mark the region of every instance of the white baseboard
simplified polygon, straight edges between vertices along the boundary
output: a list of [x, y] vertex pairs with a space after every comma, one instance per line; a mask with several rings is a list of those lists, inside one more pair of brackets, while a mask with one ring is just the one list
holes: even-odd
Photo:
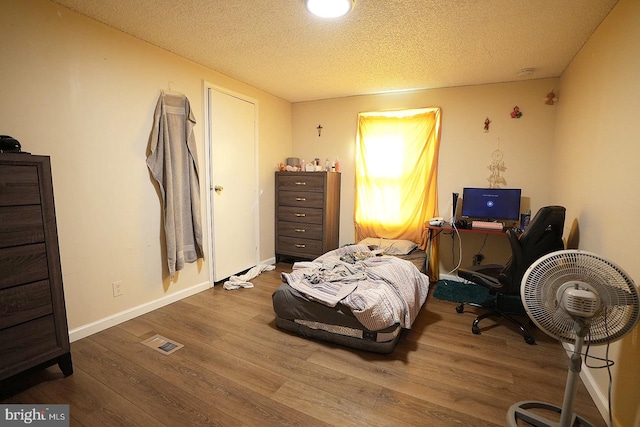
[[167, 295], [159, 299], [142, 304], [96, 321], [79, 327], [69, 331], [69, 337], [71, 342], [73, 342], [91, 335], [149, 312], [198, 293], [206, 290], [212, 287], [208, 281], [203, 283], [195, 285], [187, 289]]

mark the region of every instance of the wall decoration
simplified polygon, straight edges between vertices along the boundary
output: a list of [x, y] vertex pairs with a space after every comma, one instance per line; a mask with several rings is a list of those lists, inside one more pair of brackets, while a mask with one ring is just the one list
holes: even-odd
[[489, 132], [489, 126], [491, 122], [488, 116], [484, 122], [484, 132], [487, 133]]
[[520, 118], [522, 115], [522, 113], [517, 105], [516, 105], [511, 113], [511, 118]]
[[548, 105], [554, 105], [554, 103], [558, 101], [558, 99], [553, 91], [552, 89], [552, 91], [548, 93], [545, 99], [545, 104]]
[[321, 135], [321, 132], [323, 128], [321, 125], [317, 125], [319, 126], [316, 128], [318, 131], [318, 137], [322, 136]]
[[488, 168], [492, 172], [488, 179], [490, 188], [499, 188], [501, 185], [506, 184], [506, 180], [501, 174], [506, 170], [506, 166], [504, 164], [502, 151], [498, 147], [491, 155], [492, 160]]

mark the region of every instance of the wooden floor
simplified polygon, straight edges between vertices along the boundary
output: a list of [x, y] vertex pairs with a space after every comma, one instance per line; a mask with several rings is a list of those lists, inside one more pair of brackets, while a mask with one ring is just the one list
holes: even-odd
[[[457, 315], [454, 304], [429, 297], [411, 331], [404, 331], [396, 351], [389, 355], [372, 354], [305, 339], [276, 328], [270, 295], [280, 283], [280, 271], [291, 269], [291, 264], [279, 263], [275, 271], [266, 272], [253, 280], [255, 288], [227, 291], [219, 286], [88, 337], [72, 343], [74, 374], [64, 379], [56, 366], [2, 385], [5, 395], [2, 403], [44, 404], [65, 403], [70, 405], [71, 425], [106, 426], [288, 425], [445, 426], [505, 426], [507, 408], [519, 400], [540, 400], [561, 405], [566, 379], [567, 359], [559, 343], [537, 330], [533, 332], [539, 344], [528, 346], [516, 331], [500, 322], [493, 328], [491, 320], [483, 321], [483, 334], [476, 336], [471, 333], [472, 311]], [[581, 382], [574, 410], [598, 426], [606, 426]], [[158, 333], [185, 345], [172, 355], [163, 355], [143, 345], [140, 341]]]

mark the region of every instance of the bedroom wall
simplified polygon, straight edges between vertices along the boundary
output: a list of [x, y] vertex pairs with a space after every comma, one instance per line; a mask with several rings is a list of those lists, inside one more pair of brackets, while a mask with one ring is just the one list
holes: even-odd
[[[46, 0], [0, 1], [0, 57], [4, 60], [0, 72], [0, 133], [12, 135], [21, 142], [24, 151], [51, 156], [63, 276], [69, 326], [74, 340], [92, 331], [97, 321], [103, 327], [118, 320], [113, 318], [143, 306], [150, 310], [156, 303], [177, 298], [209, 286], [208, 258], [202, 263], [187, 264], [173, 282], [168, 279], [161, 244], [160, 201], [145, 163], [154, 110], [160, 91], [171, 88], [188, 96], [197, 121], [195, 130], [201, 175], [205, 172], [204, 153], [203, 80], [258, 99], [261, 259], [273, 258], [274, 243], [273, 222], [274, 191], [273, 166], [291, 150], [291, 104], [257, 89], [229, 78]], [[111, 286], [113, 281], [122, 281], [124, 295], [114, 299]], [[203, 219], [207, 192], [202, 184], [201, 193]]]
[[[506, 187], [523, 188], [523, 211], [530, 209], [534, 212], [544, 205], [562, 203], [562, 198], [554, 199], [550, 192], [551, 179], [547, 168], [539, 165], [549, 165], [556, 114], [556, 108], [544, 104], [546, 94], [557, 85], [557, 79], [540, 79], [529, 81], [372, 95], [298, 103], [293, 104], [293, 155], [307, 161], [318, 156], [323, 164], [327, 157], [331, 160], [339, 158], [342, 175], [340, 225], [340, 244], [352, 243], [355, 237], [353, 222], [355, 177], [354, 172], [357, 113], [367, 111], [377, 111], [436, 106], [442, 108], [442, 127], [438, 179], [440, 216], [451, 217], [452, 192], [460, 192], [466, 186], [487, 187], [492, 153], [499, 147], [504, 156]], [[486, 263], [504, 263], [511, 252], [503, 236], [490, 235], [483, 250]], [[472, 256], [483, 247], [483, 235], [475, 236], [465, 235], [463, 239], [463, 265], [471, 265]], [[442, 237], [441, 242], [441, 273], [451, 270], [454, 260], [451, 254], [451, 239]], [[523, 114], [520, 119], [512, 119], [509, 115], [517, 104]], [[488, 116], [491, 121], [488, 134], [483, 131], [484, 122]], [[458, 261], [458, 242], [456, 238], [454, 262]], [[322, 135], [318, 137], [317, 127], [320, 123], [323, 127]]]
[[[637, 237], [640, 233], [640, 223], [637, 219], [640, 206], [637, 187], [640, 177], [638, 162], [640, 155], [638, 112], [640, 108], [640, 3], [634, 0], [621, 0], [573, 60], [561, 78], [558, 90], [559, 101], [553, 158], [552, 197], [565, 200], [569, 215], [578, 219], [580, 228], [580, 248], [600, 255], [618, 264], [637, 284], [640, 279]], [[640, 328], [636, 327], [631, 333], [611, 346], [610, 356], [616, 363], [613, 368], [613, 394], [615, 425], [626, 426], [640, 426], [640, 407], [637, 400], [640, 392]], [[607, 400], [608, 377], [606, 370], [585, 368], [584, 373], [594, 385], [598, 400], [604, 404]], [[606, 348], [601, 346], [592, 349], [594, 355], [604, 356]]]
[[[189, 97], [197, 119], [196, 136], [203, 170], [202, 80], [251, 96], [259, 101], [260, 254], [262, 261], [273, 257], [273, 172], [280, 161], [289, 156], [340, 159], [342, 171], [341, 244], [353, 242], [353, 163], [357, 112], [440, 105], [443, 124], [439, 179], [440, 214], [447, 217], [451, 193], [469, 185], [486, 186], [490, 157], [499, 140], [507, 169], [504, 175], [509, 186], [521, 187], [532, 211], [546, 204], [560, 203], [568, 207], [568, 225], [574, 217], [580, 222], [581, 248], [599, 253], [619, 263], [636, 281], [640, 275], [633, 239], [640, 227], [633, 217], [640, 204], [633, 186], [638, 182], [639, 82], [640, 4], [634, 0], [621, 0], [561, 78], [511, 83], [376, 95], [291, 104], [45, 0], [0, 0], [0, 56], [5, 60], [0, 68], [0, 133], [12, 135], [22, 142], [24, 151], [51, 156], [64, 284], [70, 328], [78, 339], [85, 328], [129, 310], [208, 285], [208, 264], [188, 264], [173, 283], [167, 280], [160, 242], [160, 203], [144, 162], [155, 104], [160, 91], [171, 86]], [[638, 425], [640, 416], [634, 396], [638, 396], [640, 347], [638, 329], [611, 347], [614, 366], [614, 400], [620, 425]], [[606, 371], [585, 370], [601, 402], [606, 402]], [[555, 107], [544, 106], [544, 96], [553, 88], [561, 99]], [[112, 298], [111, 282], [122, 279], [126, 295]], [[522, 119], [510, 119], [509, 114], [516, 103], [524, 113]], [[492, 120], [489, 134], [481, 131], [486, 116]], [[470, 255], [482, 242], [474, 241], [464, 251]], [[450, 256], [442, 256], [443, 269], [450, 265]], [[322, 138], [317, 136], [317, 124], [323, 124]], [[624, 224], [622, 233], [613, 229], [613, 225]], [[442, 253], [449, 253], [444, 238]]]

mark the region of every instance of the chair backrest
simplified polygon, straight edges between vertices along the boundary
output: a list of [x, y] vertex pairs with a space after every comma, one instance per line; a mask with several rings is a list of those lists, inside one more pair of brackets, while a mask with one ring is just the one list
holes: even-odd
[[564, 249], [564, 243], [562, 239], [565, 219], [566, 209], [561, 206], [548, 206], [540, 209], [532, 219], [525, 231], [519, 236], [511, 230], [507, 232], [513, 255], [497, 278], [503, 285], [502, 294], [519, 295], [520, 291], [521, 281], [527, 269], [539, 258], [554, 251]]

